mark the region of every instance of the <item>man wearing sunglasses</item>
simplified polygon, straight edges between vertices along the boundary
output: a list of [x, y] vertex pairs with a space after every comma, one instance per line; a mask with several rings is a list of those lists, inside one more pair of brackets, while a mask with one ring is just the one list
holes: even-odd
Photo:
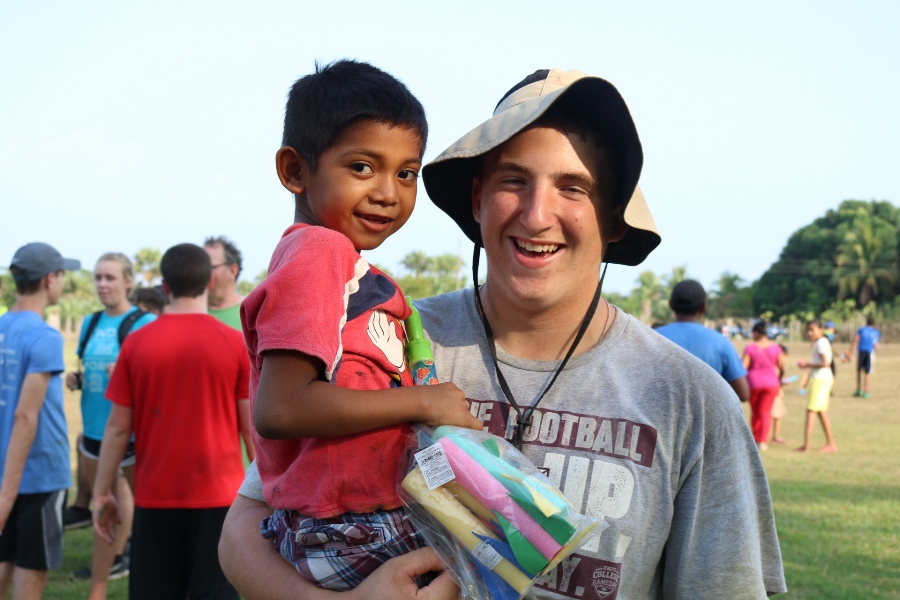
[[212, 286], [209, 292], [209, 314], [224, 324], [241, 332], [240, 311], [240, 305], [243, 299], [236, 289], [237, 281], [242, 269], [242, 254], [232, 241], [224, 236], [206, 238], [204, 248], [209, 255], [212, 263]]

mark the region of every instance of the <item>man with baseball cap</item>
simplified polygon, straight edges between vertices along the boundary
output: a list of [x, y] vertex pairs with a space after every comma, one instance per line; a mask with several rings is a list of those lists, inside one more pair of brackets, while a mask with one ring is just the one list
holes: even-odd
[[[439, 378], [462, 388], [486, 430], [511, 440], [563, 491], [576, 508], [606, 521], [609, 527], [538, 582], [527, 598], [758, 598], [786, 590], [768, 487], [755, 445], [730, 388], [718, 376], [685, 352], [672, 352], [670, 343], [601, 298], [603, 262], [637, 266], [661, 241], [637, 181], [642, 167], [642, 147], [625, 102], [610, 82], [575, 71], [541, 70], [525, 78], [503, 97], [489, 120], [472, 130], [422, 170], [429, 197], [455, 221], [476, 246], [473, 274], [477, 282], [478, 256], [482, 247], [489, 263], [485, 285], [416, 303], [433, 346]], [[248, 552], [254, 536], [253, 526], [267, 510], [259, 504], [258, 479], [252, 467], [223, 531], [220, 553], [227, 574], [247, 598], [288, 597], [287, 590], [303, 586], [303, 597], [316, 599], [321, 591], [289, 575], [260, 551]], [[422, 553], [419, 562], [391, 560], [377, 571], [379, 585], [364, 590], [369, 598], [444, 597], [445, 587], [416, 592], [408, 577], [429, 563]]]
[[19, 295], [11, 310], [0, 318], [0, 412], [0, 561], [0, 598], [5, 598], [10, 584], [15, 583], [15, 598], [39, 598], [46, 583], [48, 569], [62, 567], [62, 509], [67, 488], [71, 485], [69, 443], [63, 404], [62, 373], [64, 368], [62, 335], [43, 321], [44, 309], [58, 302], [63, 288], [64, 271], [80, 269], [80, 261], [65, 258], [50, 245], [38, 242], [25, 245], [15, 253], [10, 269]]
[[711, 367], [727, 381], [742, 403], [749, 400], [750, 392], [746, 371], [740, 358], [731, 342], [719, 333], [705, 327], [702, 322], [707, 308], [705, 291], [701, 284], [694, 280], [684, 280], [675, 285], [668, 304], [675, 315], [675, 322], [655, 329], [657, 332], [700, 359]]

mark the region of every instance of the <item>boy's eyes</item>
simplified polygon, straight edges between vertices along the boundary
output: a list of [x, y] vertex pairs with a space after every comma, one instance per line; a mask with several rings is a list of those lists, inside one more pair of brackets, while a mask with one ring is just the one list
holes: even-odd
[[371, 166], [364, 163], [354, 163], [350, 165], [351, 170], [359, 174], [370, 174], [374, 172]]
[[416, 180], [418, 176], [417, 172], [409, 169], [405, 169], [398, 174], [398, 177], [403, 180], [411, 181]]

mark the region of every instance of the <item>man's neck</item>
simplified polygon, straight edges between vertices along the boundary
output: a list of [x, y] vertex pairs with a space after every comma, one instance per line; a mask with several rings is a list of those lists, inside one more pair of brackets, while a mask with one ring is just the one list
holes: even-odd
[[702, 324], [704, 317], [704, 313], [700, 313], [693, 315], [676, 314], [675, 317], [675, 321], [681, 323], [693, 323]]
[[43, 289], [41, 292], [31, 295], [20, 295], [16, 300], [10, 312], [30, 311], [35, 313], [43, 318], [46, 309], [50, 304], [46, 293]]
[[171, 303], [166, 309], [165, 314], [207, 314], [208, 310], [208, 299], [205, 293], [203, 295], [195, 297], [184, 297], [172, 298]]
[[223, 310], [240, 304], [243, 300], [243, 296], [239, 295], [234, 288], [232, 288], [226, 292], [222, 298], [216, 302], [209, 300], [209, 309], [214, 310]]
[[[487, 284], [481, 291], [482, 301], [497, 345], [516, 357], [532, 360], [555, 361], [564, 358], [575, 338], [590, 304], [593, 294], [584, 301], [546, 308], [513, 306], [509, 303], [491, 296]], [[598, 343], [607, 326], [611, 327], [615, 317], [609, 304], [601, 300], [590, 324], [573, 356], [584, 353]]]

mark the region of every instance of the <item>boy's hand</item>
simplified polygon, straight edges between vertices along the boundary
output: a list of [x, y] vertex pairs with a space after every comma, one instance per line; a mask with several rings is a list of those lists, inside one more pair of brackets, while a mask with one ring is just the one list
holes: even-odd
[[413, 387], [423, 395], [426, 413], [432, 416], [422, 421], [427, 425], [433, 427], [444, 425], [449, 425], [481, 430], [483, 426], [482, 422], [471, 414], [463, 392], [454, 383], [444, 383], [433, 386], [417, 386]]

